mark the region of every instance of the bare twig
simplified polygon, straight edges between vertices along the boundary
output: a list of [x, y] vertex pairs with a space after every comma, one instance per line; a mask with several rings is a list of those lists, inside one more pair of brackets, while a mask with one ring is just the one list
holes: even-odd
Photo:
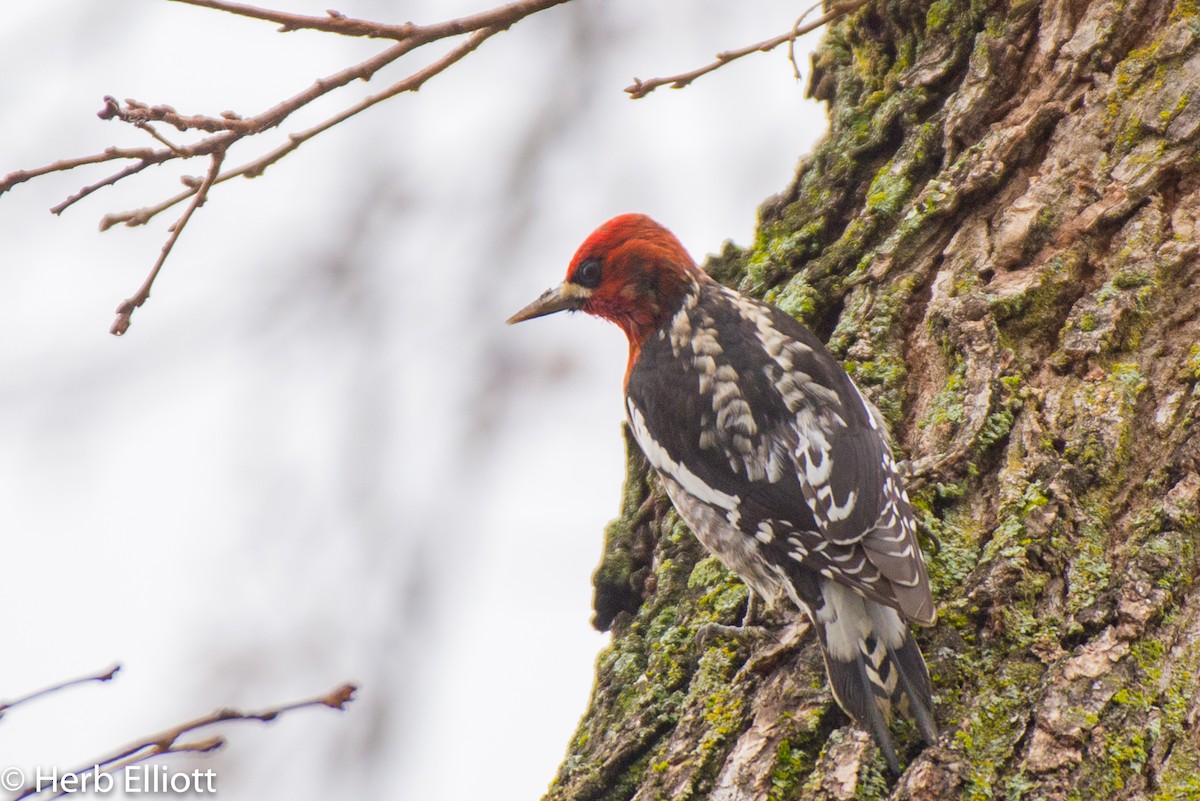
[[279, 24], [281, 33], [303, 29], [314, 30], [355, 37], [383, 38], [401, 41], [411, 39], [430, 41], [464, 34], [499, 25], [505, 28], [530, 15], [570, 0], [526, 0], [497, 7], [480, 13], [429, 25], [421, 26], [410, 23], [395, 25], [351, 18], [331, 9], [325, 17], [314, 17], [244, 5], [223, 0], [172, 0], [184, 4], [213, 9]]
[[57, 161], [43, 167], [30, 170], [17, 170], [0, 179], [0, 195], [19, 184], [34, 178], [51, 173], [68, 171], [83, 166], [121, 159], [148, 159], [156, 157], [156, 151], [150, 148], [134, 148], [134, 149], [111, 147], [98, 154]]
[[182, 216], [171, 226], [169, 236], [149, 274], [135, 295], [122, 302], [116, 310], [117, 317], [110, 330], [113, 335], [122, 336], [128, 329], [133, 311], [145, 303], [149, 297], [151, 288], [173, 247], [195, 210], [204, 203], [209, 191], [219, 174], [224, 155], [224, 151], [215, 151], [211, 157], [210, 168], [204, 179], [196, 188], [192, 201], [185, 210]]
[[[309, 129], [289, 135], [286, 143], [256, 159], [219, 175], [213, 183], [217, 184], [236, 177], [258, 177], [269, 167], [296, 149], [304, 142], [378, 103], [405, 92], [417, 91], [425, 82], [467, 55], [488, 38], [503, 29], [496, 27], [478, 31], [463, 44], [436, 62], [381, 92], [367, 97], [349, 108]], [[190, 188], [153, 206], [107, 215], [100, 222], [101, 231], [120, 223], [132, 227], [146, 223], [156, 215], [196, 194], [194, 188]]]
[[[712, 63], [691, 71], [662, 78], [655, 78], [644, 81], [635, 77], [634, 83], [624, 90], [634, 99], [640, 99], [661, 86], [668, 85], [676, 89], [684, 88], [698, 78], [716, 70], [735, 60], [756, 52], [768, 52], [784, 42], [793, 42], [796, 38], [857, 9], [866, 4], [867, 0], [847, 0], [831, 7], [828, 12], [808, 24], [800, 25], [798, 20], [796, 25], [786, 33], [745, 47], [718, 53]], [[794, 53], [792, 59], [795, 68]]]
[[167, 147], [171, 151], [181, 156], [181, 149], [163, 136], [147, 121], [142, 123], [135, 123], [136, 127], [147, 132], [156, 140]]
[[182, 3], [280, 24], [279, 32], [288, 32], [303, 29], [313, 30], [355, 37], [386, 38], [400, 40], [408, 37], [415, 26], [411, 24], [393, 25], [351, 18], [331, 9], [324, 18], [289, 13], [218, 0], [173, 0]]
[[106, 186], [112, 185], [123, 179], [135, 174], [149, 166], [161, 163], [167, 156], [163, 154], [163, 158], [159, 158], [157, 153], [154, 157], [144, 158], [133, 164], [113, 174], [102, 180], [84, 187], [50, 209], [53, 214], [59, 215], [73, 204]]
[[795, 79], [798, 81], [801, 77], [801, 70], [796, 58], [795, 49], [795, 45], [796, 39], [800, 36], [799, 29], [806, 18], [814, 11], [823, 5], [824, 0], [819, 0], [804, 11], [793, 25], [793, 29], [791, 35], [788, 40], [788, 59], [792, 66]]
[[[142, 739], [101, 758], [90, 761], [78, 770], [66, 772], [72, 774], [96, 771], [107, 774], [115, 773], [128, 767], [165, 754], [210, 752], [222, 747], [226, 740], [217, 734], [201, 740], [180, 742], [185, 736], [214, 725], [235, 721], [252, 721], [268, 723], [287, 713], [304, 708], [323, 707], [344, 711], [347, 704], [352, 701], [358, 686], [347, 682], [325, 695], [301, 701], [272, 707], [256, 712], [245, 712], [229, 708], [217, 710], [209, 714]], [[17, 801], [41, 795], [49, 799], [64, 797], [69, 792], [52, 786], [44, 787], [28, 786], [11, 799]]]
[[17, 698], [10, 701], [0, 701], [0, 717], [13, 708], [20, 705], [76, 685], [94, 682], [108, 682], [120, 671], [120, 665], [116, 664], [102, 672], [61, 682]]
[[[129, 99], [122, 104], [107, 96], [99, 117], [127, 123], [149, 132], [164, 148], [108, 148], [99, 154], [58, 161], [37, 169], [16, 171], [0, 179], [0, 194], [35, 177], [105, 162], [133, 161], [110, 175], [84, 187], [51, 209], [57, 214], [104, 187], [117, 183], [153, 165], [197, 157], [210, 157], [209, 176], [164, 201], [135, 210], [103, 216], [101, 231], [120, 223], [131, 226], [144, 224], [161, 212], [189, 198], [193, 201], [174, 225], [156, 263], [138, 293], [120, 304], [111, 332], [120, 335], [128, 329], [132, 312], [147, 300], [152, 285], [181, 231], [213, 186], [235, 177], [253, 178], [310, 139], [374, 105], [402, 93], [414, 91], [498, 33], [529, 16], [570, 0], [522, 0], [472, 15], [428, 25], [391, 25], [349, 18], [333, 10], [324, 17], [311, 17], [217, 0], [173, 0], [187, 4], [277, 23], [286, 31], [308, 29], [345, 35], [392, 39], [395, 43], [367, 60], [320, 79], [301, 92], [250, 118], [227, 111], [217, 116], [183, 114], [168, 105], [152, 105]], [[426, 44], [465, 35], [467, 39], [440, 58], [379, 93], [372, 94], [311, 128], [289, 135], [286, 142], [262, 156], [223, 173], [218, 170], [230, 149], [242, 140], [281, 126], [292, 114], [317, 99], [358, 80], [368, 81], [379, 71]], [[174, 144], [155, 130], [154, 123], [169, 125], [182, 132], [201, 132], [208, 135], [189, 144]]]

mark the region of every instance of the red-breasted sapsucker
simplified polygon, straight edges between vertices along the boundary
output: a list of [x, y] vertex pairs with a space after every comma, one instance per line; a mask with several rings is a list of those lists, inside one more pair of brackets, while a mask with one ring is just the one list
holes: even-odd
[[617, 323], [628, 337], [630, 353], [625, 382], [627, 416], [633, 435], [661, 479], [677, 511], [705, 546], [770, 604], [785, 595], [810, 616], [819, 637], [833, 694], [843, 709], [873, 734], [893, 772], [899, 769], [888, 727], [893, 710], [910, 716], [927, 742], [936, 740], [929, 673], [907, 623], [932, 624], [936, 615], [910, 505], [889, 445], [885, 422], [822, 343], [806, 328], [783, 311], [719, 285], [697, 266], [674, 235], [644, 215], [626, 214], [606, 222], [585, 241], [571, 261], [566, 280], [511, 317], [510, 324], [563, 310], [580, 310]]

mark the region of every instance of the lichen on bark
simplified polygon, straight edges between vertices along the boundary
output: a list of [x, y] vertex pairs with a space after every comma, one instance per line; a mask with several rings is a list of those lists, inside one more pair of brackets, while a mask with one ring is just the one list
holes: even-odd
[[1200, 534], [1200, 257], [1200, 6], [1147, 0], [876, 1], [830, 26], [812, 65], [810, 92], [829, 104], [830, 133], [803, 161], [790, 187], [763, 206], [756, 243], [746, 250], [729, 247], [707, 267], [719, 280], [777, 303], [823, 337], [895, 428], [898, 449], [912, 462], [915, 504], [922, 519], [940, 621], [918, 635], [933, 674], [942, 739], [922, 751], [911, 731], [899, 730], [907, 771], [892, 782], [869, 740], [833, 705], [811, 633], [801, 619], [776, 613], [776, 636], [759, 642], [698, 635], [705, 624], [738, 621], [747, 590], [704, 552], [675, 515], [632, 443], [624, 501], [597, 574], [597, 623], [613, 631], [613, 644], [599, 657], [594, 695], [548, 799], [1200, 799], [1200, 596], [1196, 542]]

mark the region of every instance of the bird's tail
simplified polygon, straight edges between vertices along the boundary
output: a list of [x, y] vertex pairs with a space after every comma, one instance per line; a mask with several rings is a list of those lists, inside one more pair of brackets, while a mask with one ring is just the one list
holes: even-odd
[[931, 744], [937, 739], [937, 729], [932, 713], [932, 693], [930, 677], [922, 655], [906, 623], [895, 609], [864, 597], [853, 590], [824, 578], [821, 582], [823, 604], [810, 612], [819, 635], [832, 691], [840, 706], [859, 724], [872, 733], [893, 772], [899, 774], [899, 766], [889, 730], [890, 718], [896, 710], [914, 722], [925, 741]]

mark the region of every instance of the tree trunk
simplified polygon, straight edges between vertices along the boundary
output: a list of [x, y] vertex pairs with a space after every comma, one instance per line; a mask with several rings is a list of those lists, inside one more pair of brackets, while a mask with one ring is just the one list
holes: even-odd
[[895, 727], [907, 770], [893, 780], [867, 734], [852, 725], [831, 700], [814, 636], [792, 612], [777, 613], [770, 637], [697, 636], [705, 623], [738, 623], [748, 591], [701, 548], [674, 513], [632, 442], [621, 515], [610, 527], [596, 581], [596, 625], [614, 634], [598, 661], [595, 692], [548, 799], [1200, 799], [1200, 709], [1196, 695], [1200, 644], [1200, 587], [1196, 586], [1200, 487], [1200, 296], [1197, 230], [1200, 213], [1200, 5], [1192, 0], [876, 1], [831, 26], [814, 60], [810, 92], [829, 103], [831, 129], [786, 192], [764, 206], [757, 242], [746, 252], [730, 247], [707, 267], [718, 279], [776, 303], [814, 328], [890, 420], [901, 452], [911, 460], [910, 492], [926, 530], [925, 547], [941, 618], [918, 635], [934, 680], [941, 741], [923, 750], [911, 728]]

